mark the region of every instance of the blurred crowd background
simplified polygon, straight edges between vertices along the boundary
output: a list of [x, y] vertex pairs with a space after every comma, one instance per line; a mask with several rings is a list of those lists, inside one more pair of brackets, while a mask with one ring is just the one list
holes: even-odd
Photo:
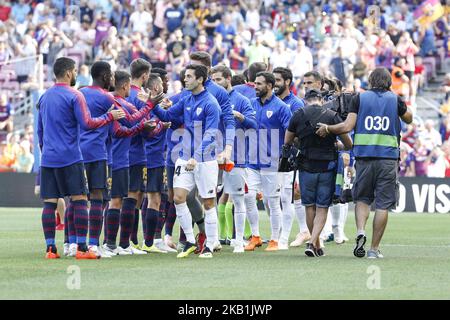
[[[222, 0], [218, 1], [178, 0], [102, 0], [94, 1], [82, 0], [8, 1], [0, 0], [0, 171], [31, 172], [35, 156], [32, 117], [26, 117], [33, 109], [24, 107], [44, 90], [53, 84], [52, 65], [59, 56], [69, 56], [77, 62], [79, 71], [76, 87], [92, 84], [88, 67], [96, 60], [108, 61], [114, 70], [126, 69], [134, 58], [145, 58], [155, 67], [165, 68], [170, 74], [169, 96], [181, 91], [179, 72], [189, 61], [190, 51], [208, 51], [213, 56], [213, 64], [226, 64], [237, 74], [242, 74], [252, 62], [266, 62], [270, 70], [276, 67], [288, 67], [293, 71], [294, 79], [293, 92], [299, 96], [303, 95], [302, 77], [307, 71], [318, 70], [322, 75], [339, 78], [347, 91], [361, 92], [366, 89], [368, 75], [376, 66], [384, 66], [392, 72], [393, 80], [392, 90], [401, 95], [418, 116], [414, 124], [406, 127], [401, 148], [401, 174], [407, 176], [450, 177], [450, 72], [450, 42], [449, 37], [450, 1], [429, 0], [425, 1], [397, 0], [366, 1], [358, 0], [325, 1], [303, 0]], [[421, 109], [424, 102], [431, 111]]]

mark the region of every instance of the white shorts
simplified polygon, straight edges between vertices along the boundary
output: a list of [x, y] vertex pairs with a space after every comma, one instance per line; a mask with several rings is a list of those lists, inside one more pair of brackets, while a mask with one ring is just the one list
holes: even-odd
[[253, 169], [247, 168], [247, 185], [249, 190], [262, 191], [264, 197], [279, 197], [281, 189], [281, 183], [280, 174], [275, 171], [266, 171], [262, 170], [258, 171]]
[[245, 168], [232, 168], [234, 169], [230, 172], [224, 172], [223, 178], [224, 182], [224, 192], [231, 195], [235, 194], [236, 195], [243, 195], [245, 192], [245, 186], [247, 179], [247, 173]]
[[173, 187], [176, 188], [181, 188], [190, 191], [197, 187], [200, 197], [204, 199], [212, 198], [216, 197], [216, 192], [218, 177], [218, 172], [219, 170], [217, 160], [212, 161], [202, 162], [197, 163], [197, 164], [193, 171], [186, 171], [186, 167], [187, 161], [179, 158], [175, 164], [175, 169]]

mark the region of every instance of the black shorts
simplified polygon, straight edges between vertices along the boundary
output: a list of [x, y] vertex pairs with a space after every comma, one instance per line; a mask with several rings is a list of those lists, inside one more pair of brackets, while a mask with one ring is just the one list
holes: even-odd
[[138, 191], [145, 192], [146, 181], [147, 177], [147, 168], [143, 165], [137, 165], [129, 168], [129, 191], [132, 192], [136, 192]]
[[162, 193], [164, 190], [164, 167], [159, 167], [155, 168], [147, 168], [147, 177], [146, 192], [155, 192]]
[[97, 189], [103, 189], [101, 190], [107, 189], [107, 179], [108, 169], [106, 159], [101, 161], [97, 161], [84, 164], [86, 172], [86, 175], [88, 183], [88, 189], [89, 191]]
[[128, 196], [129, 178], [129, 168], [124, 168], [112, 172], [112, 179], [111, 198], [124, 198]]
[[169, 189], [173, 189], [173, 182], [175, 167], [167, 166], [166, 165], [166, 170], [167, 184], [167, 188]]
[[112, 181], [112, 167], [113, 166], [109, 165], [106, 167], [108, 168], [107, 173], [107, 188], [103, 190], [103, 200], [106, 201], [110, 201], [111, 199]]
[[393, 159], [366, 160], [362, 159], [357, 159], [355, 164], [356, 174], [355, 181], [353, 187], [353, 198], [354, 202], [360, 201], [370, 205], [375, 199], [375, 208], [381, 210], [387, 210], [395, 208], [398, 198], [399, 193], [398, 186], [398, 161]]
[[69, 166], [58, 168], [41, 167], [40, 180], [40, 191], [41, 199], [47, 199], [62, 198], [66, 196], [81, 195], [87, 195], [87, 183], [85, 174], [84, 165], [82, 162], [78, 162]]

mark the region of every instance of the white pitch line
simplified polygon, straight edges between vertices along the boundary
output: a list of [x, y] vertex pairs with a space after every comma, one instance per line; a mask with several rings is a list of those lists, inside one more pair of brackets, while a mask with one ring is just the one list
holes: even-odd
[[450, 249], [450, 245], [417, 245], [399, 244], [381, 244], [381, 247], [385, 246], [392, 247], [410, 247], [427, 248], [435, 248]]

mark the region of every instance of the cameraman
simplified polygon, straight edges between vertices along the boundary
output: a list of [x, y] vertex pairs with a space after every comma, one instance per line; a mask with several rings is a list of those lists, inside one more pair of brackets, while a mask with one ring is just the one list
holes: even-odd
[[307, 224], [311, 235], [311, 239], [305, 251], [306, 256], [314, 257], [323, 255], [323, 251], [320, 247], [319, 236], [326, 222], [328, 209], [331, 204], [335, 188], [335, 183], [338, 155], [337, 144], [341, 150], [344, 146], [348, 151], [352, 146], [352, 142], [350, 138], [347, 134], [340, 135], [342, 143], [338, 143], [336, 139], [336, 135], [330, 135], [325, 138], [321, 138], [315, 134], [317, 123], [337, 124], [343, 121], [337, 113], [324, 107], [321, 93], [317, 90], [311, 90], [306, 93], [305, 98], [307, 106], [296, 111], [290, 121], [288, 129], [285, 135], [285, 144], [291, 145], [297, 136], [299, 143], [300, 157], [299, 161], [300, 173], [299, 178], [303, 204], [306, 208]]

